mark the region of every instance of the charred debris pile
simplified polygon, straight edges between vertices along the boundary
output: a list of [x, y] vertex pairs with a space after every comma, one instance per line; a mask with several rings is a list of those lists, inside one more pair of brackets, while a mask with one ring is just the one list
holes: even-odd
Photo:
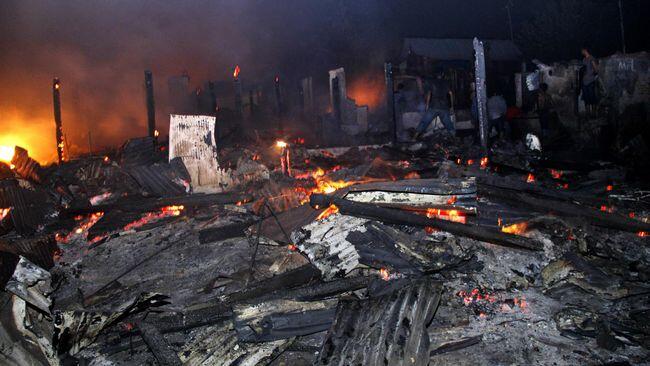
[[[130, 140], [115, 154], [85, 158], [43, 168], [19, 148], [0, 172], [0, 254], [2, 363], [68, 365], [72, 364], [307, 365], [545, 364], [637, 364], [650, 357], [650, 307], [649, 192], [625, 181], [626, 170], [604, 161], [587, 164], [553, 160], [518, 145], [495, 145], [487, 158], [473, 142], [436, 134], [425, 141], [401, 146], [379, 145], [344, 148], [307, 148], [301, 139], [284, 142], [261, 139], [245, 147], [213, 149], [188, 145], [194, 157], [214, 156], [214, 162], [188, 160], [179, 146], [156, 141], [150, 137]], [[192, 139], [189, 133], [177, 139]]]

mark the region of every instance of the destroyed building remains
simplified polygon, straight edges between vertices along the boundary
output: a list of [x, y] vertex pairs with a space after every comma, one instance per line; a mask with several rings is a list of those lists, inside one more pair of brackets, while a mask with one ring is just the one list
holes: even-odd
[[[169, 75], [146, 70], [142, 81], [144, 133], [134, 131], [120, 146], [101, 148], [88, 137], [88, 152], [76, 153], [66, 136], [67, 79], [52, 78], [55, 141], [51, 141], [54, 164], [35, 158], [26, 146], [0, 146], [0, 365], [383, 365], [647, 365], [650, 361], [650, 212], [648, 53], [616, 53], [599, 59], [596, 111], [585, 105], [582, 62], [528, 59], [513, 39], [470, 38], [403, 38], [400, 50], [376, 64], [379, 84], [357, 86], [358, 69], [330, 65], [318, 74], [291, 75], [271, 69], [258, 79], [241, 64], [232, 64], [223, 80], [193, 80], [187, 71]], [[496, 95], [506, 104], [501, 129], [493, 117]], [[425, 121], [432, 109], [444, 110]], [[550, 99], [550, 112], [539, 105]], [[367, 86], [373, 97], [358, 91]]]

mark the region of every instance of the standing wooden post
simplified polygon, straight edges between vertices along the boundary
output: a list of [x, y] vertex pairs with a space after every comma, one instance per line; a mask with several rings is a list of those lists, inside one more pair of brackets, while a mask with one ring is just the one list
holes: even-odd
[[65, 161], [64, 150], [65, 145], [62, 127], [61, 110], [60, 87], [60, 82], [58, 78], [53, 78], [53, 85], [52, 89], [53, 93], [53, 99], [54, 117], [56, 128], [56, 144], [57, 150], [58, 162], [61, 163]]
[[235, 94], [235, 109], [238, 116], [241, 119], [243, 115], [242, 91], [241, 79], [239, 79], [240, 67], [236, 64], [233, 74], [233, 79]]
[[283, 132], [283, 104], [280, 85], [280, 79], [278, 75], [276, 75], [274, 81], [274, 85], [276, 102], [278, 122], [278, 126], [280, 134], [284, 133]]
[[394, 85], [392, 65], [389, 61], [384, 66], [385, 75], [387, 111], [390, 123], [390, 127], [392, 136], [393, 144], [397, 144], [397, 121], [395, 108], [394, 89]]
[[146, 99], [147, 114], [148, 128], [148, 136], [155, 137], [156, 126], [155, 125], [155, 109], [154, 96], [153, 79], [152, 72], [147, 69], [144, 73], [145, 77]]
[[483, 43], [476, 38], [474, 38], [473, 43], [475, 54], [475, 85], [478, 110], [479, 128], [479, 134], [482, 148], [485, 156], [487, 156], [488, 146], [488, 136], [487, 105], [486, 80], [485, 57]]

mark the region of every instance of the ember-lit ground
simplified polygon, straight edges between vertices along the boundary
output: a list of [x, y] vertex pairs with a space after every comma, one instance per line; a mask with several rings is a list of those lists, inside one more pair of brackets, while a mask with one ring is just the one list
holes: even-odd
[[[265, 327], [259, 312], [281, 320], [287, 314], [307, 314], [300, 320], [309, 325], [313, 313], [331, 317], [340, 301], [366, 299], [376, 287], [405, 286], [422, 277], [441, 285], [441, 298], [432, 321], [425, 329], [430, 341], [425, 364], [614, 364], [641, 364], [648, 359], [648, 286], [650, 255], [645, 232], [627, 232], [594, 226], [584, 219], [517, 206], [474, 191], [473, 195], [449, 194], [429, 206], [403, 199], [412, 196], [386, 195], [375, 188], [346, 196], [347, 190], [364, 185], [422, 181], [444, 183], [460, 181], [476, 188], [474, 177], [500, 175], [526, 184], [589, 195], [600, 202], [590, 209], [644, 222], [650, 211], [645, 192], [640, 187], [585, 172], [543, 168], [522, 169], [488, 160], [471, 143], [449, 143], [433, 140], [409, 151], [373, 145], [365, 149], [308, 149], [300, 144], [291, 144], [290, 162], [275, 141], [267, 141], [267, 149], [234, 149], [222, 152], [221, 164], [246, 177], [235, 190], [247, 197], [227, 204], [176, 203], [115, 214], [115, 205], [143, 192], [141, 186], [124, 187], [112, 180], [123, 172], [119, 162], [101, 158], [77, 162], [76, 177], [97, 163], [102, 168], [97, 184], [79, 183], [72, 193], [99, 208], [64, 220], [63, 210], [41, 229], [57, 236], [56, 266], [51, 270], [56, 286], [51, 295], [54, 310], [110, 313], [148, 292], [166, 296], [163, 305], [126, 313], [105, 326], [95, 339], [84, 343], [73, 356], [95, 365], [156, 363], [155, 357], [133, 329], [145, 317], [165, 330], [164, 337], [181, 360], [189, 364], [235, 365], [238, 361], [260, 359], [272, 365], [308, 365], [319, 361], [324, 341], [329, 337], [329, 324], [312, 332], [301, 330], [301, 324], [272, 339], [251, 341], [241, 325]], [[505, 233], [527, 237], [541, 245], [540, 252], [481, 242], [428, 227], [383, 224], [380, 220], [344, 215], [337, 206], [309, 208], [309, 196], [315, 193], [334, 194], [363, 202], [388, 203], [394, 208], [429, 218], [499, 230]], [[366, 276], [377, 281], [373, 290], [362, 288], [311, 300], [275, 299], [273, 291], [239, 302], [231, 300], [262, 281], [312, 263], [320, 272], [320, 279], [300, 284], [306, 286]], [[206, 240], [205, 232], [245, 222], [249, 228], [224, 240]], [[189, 326], [191, 312], [222, 305], [226, 308], [209, 312], [205, 324]], [[163, 328], [167, 317], [181, 315], [183, 327]], [[40, 347], [41, 351], [52, 346], [45, 340]]]

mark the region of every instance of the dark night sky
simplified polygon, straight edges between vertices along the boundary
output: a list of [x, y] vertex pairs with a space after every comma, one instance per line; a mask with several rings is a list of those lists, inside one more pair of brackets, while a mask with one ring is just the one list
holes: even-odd
[[[70, 143], [85, 146], [87, 131], [92, 130], [96, 140], [116, 145], [126, 137], [144, 134], [145, 116], [142, 85], [142, 70], [150, 69], [154, 71], [158, 103], [163, 104], [167, 77], [187, 70], [195, 81], [227, 79], [235, 63], [242, 65], [242, 78], [267, 78], [277, 72], [295, 78], [310, 75], [325, 78], [327, 69], [344, 65], [351, 79], [369, 69], [380, 69], [382, 62], [398, 51], [403, 36], [509, 38], [506, 0], [426, 1], [404, 0], [258, 0], [168, 1], [124, 0], [103, 1], [3, 0], [0, 4], [0, 110], [0, 145], [16, 139], [36, 150], [41, 159], [54, 153], [50, 147], [54, 132], [51, 119], [51, 78], [58, 75], [63, 81], [64, 124], [75, 127], [68, 129]], [[620, 46], [617, 0], [512, 0], [512, 13], [515, 38], [526, 55], [548, 61], [578, 57], [579, 44], [590, 43], [598, 56], [614, 53]], [[648, 0], [623, 0], [629, 51], [648, 49], [647, 30]], [[27, 132], [39, 130], [37, 138]]]

